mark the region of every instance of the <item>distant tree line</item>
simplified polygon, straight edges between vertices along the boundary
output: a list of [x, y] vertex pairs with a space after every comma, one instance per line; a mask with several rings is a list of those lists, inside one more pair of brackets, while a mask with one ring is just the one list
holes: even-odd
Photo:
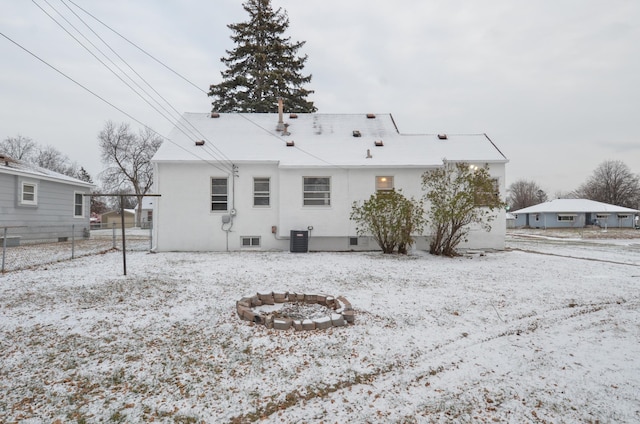
[[8, 137], [0, 142], [0, 151], [13, 159], [27, 163], [87, 182], [92, 183], [92, 178], [86, 170], [75, 162], [71, 161], [67, 156], [52, 146], [43, 146], [37, 143], [30, 138], [20, 135], [13, 137]]
[[[617, 160], [608, 160], [603, 162], [595, 169], [590, 177], [575, 190], [562, 196], [566, 198], [582, 198], [629, 208], [640, 209], [640, 176], [633, 173], [624, 162]], [[507, 203], [510, 210], [518, 210], [544, 202], [548, 200], [548, 196], [535, 181], [521, 179], [511, 184], [507, 190]]]

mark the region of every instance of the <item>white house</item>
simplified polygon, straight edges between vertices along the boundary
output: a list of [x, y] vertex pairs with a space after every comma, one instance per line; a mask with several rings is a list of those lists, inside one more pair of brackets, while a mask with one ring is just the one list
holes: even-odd
[[511, 212], [516, 218], [515, 227], [549, 228], [582, 228], [588, 225], [613, 228], [634, 228], [635, 218], [640, 211], [632, 209], [586, 199], [556, 199], [552, 201], [542, 203]]
[[156, 197], [146, 196], [142, 198], [142, 205], [140, 215], [140, 220], [138, 220], [138, 209], [137, 204], [134, 210], [136, 215], [135, 222], [140, 222], [141, 228], [151, 228], [153, 221], [153, 213]]
[[[251, 249], [304, 251], [309, 250], [370, 250], [379, 248], [370, 237], [357, 237], [355, 223], [349, 219], [352, 204], [369, 198], [376, 190], [401, 189], [407, 197], [422, 197], [421, 175], [428, 169], [442, 166], [443, 160], [489, 166], [490, 173], [496, 180], [500, 193], [504, 194], [506, 158], [485, 134], [459, 135], [432, 134], [412, 135], [400, 134], [391, 114], [285, 114], [281, 112], [272, 114], [210, 113], [186, 113], [153, 158], [154, 170], [154, 191], [157, 195], [154, 213], [154, 248], [159, 251], [217, 251]], [[473, 227], [466, 247], [504, 249], [505, 226], [504, 212], [500, 212], [491, 233]], [[415, 248], [427, 249], [429, 230], [418, 236]]]

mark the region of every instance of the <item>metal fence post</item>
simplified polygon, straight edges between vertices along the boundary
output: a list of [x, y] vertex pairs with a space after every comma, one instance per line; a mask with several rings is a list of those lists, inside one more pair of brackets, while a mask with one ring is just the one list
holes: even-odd
[[117, 248], [116, 247], [116, 224], [114, 221], [112, 224], [112, 231], [113, 249]]
[[151, 222], [149, 222], [149, 235], [150, 241], [149, 250], [151, 251], [153, 247], [153, 223]]
[[75, 224], [72, 224], [72, 246], [71, 259], [74, 259], [75, 249]]

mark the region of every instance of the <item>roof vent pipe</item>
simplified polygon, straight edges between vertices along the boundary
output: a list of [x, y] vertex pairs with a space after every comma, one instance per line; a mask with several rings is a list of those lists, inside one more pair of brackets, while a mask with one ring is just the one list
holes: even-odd
[[283, 119], [283, 100], [280, 96], [280, 98], [278, 98], [278, 121], [276, 129], [276, 131], [282, 131], [285, 129]]

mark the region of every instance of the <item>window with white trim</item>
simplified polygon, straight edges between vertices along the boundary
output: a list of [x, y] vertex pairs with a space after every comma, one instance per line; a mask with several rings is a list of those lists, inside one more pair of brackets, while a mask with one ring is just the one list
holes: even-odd
[[394, 189], [394, 177], [392, 176], [376, 176], [375, 179], [375, 186], [376, 192], [381, 191], [390, 191]]
[[303, 206], [331, 206], [331, 181], [330, 177], [303, 177]]
[[620, 219], [626, 219], [630, 218], [631, 215], [629, 214], [619, 214], [616, 216]]
[[270, 178], [258, 178], [254, 178], [253, 203], [254, 206], [270, 206]]
[[228, 207], [228, 178], [211, 178], [211, 211], [227, 211]]
[[22, 182], [21, 184], [20, 203], [24, 205], [37, 205], [37, 183]]
[[557, 218], [558, 221], [567, 222], [573, 222], [575, 219], [575, 215], [558, 215]]
[[257, 237], [254, 236], [250, 237], [241, 237], [241, 247], [243, 248], [256, 247], [260, 247], [261, 243], [260, 242], [260, 237]]
[[596, 219], [608, 219], [610, 214], [596, 214]]
[[475, 203], [479, 206], [483, 206], [493, 204], [497, 198], [498, 199], [500, 194], [499, 187], [499, 180], [496, 178], [491, 178], [491, 187], [490, 191], [479, 191], [475, 193]]
[[76, 192], [74, 194], [74, 217], [84, 217], [84, 197], [82, 193]]

